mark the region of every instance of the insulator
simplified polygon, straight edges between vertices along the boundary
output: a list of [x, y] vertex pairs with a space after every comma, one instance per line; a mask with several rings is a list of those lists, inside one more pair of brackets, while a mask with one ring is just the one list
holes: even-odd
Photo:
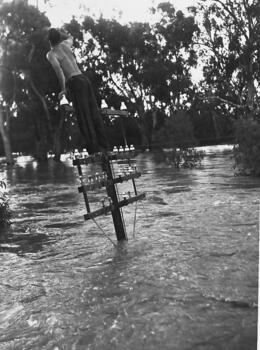
[[74, 157], [77, 158], [80, 156], [80, 151], [79, 153], [78, 149], [75, 149], [74, 153]]
[[102, 98], [101, 104], [101, 108], [105, 108], [103, 109], [108, 108], [108, 105], [107, 105], [105, 100], [103, 99]]
[[86, 148], [83, 148], [82, 156], [85, 157], [89, 156], [89, 153], [88, 153]]
[[127, 108], [124, 102], [122, 102], [120, 108], [122, 110], [127, 110]]

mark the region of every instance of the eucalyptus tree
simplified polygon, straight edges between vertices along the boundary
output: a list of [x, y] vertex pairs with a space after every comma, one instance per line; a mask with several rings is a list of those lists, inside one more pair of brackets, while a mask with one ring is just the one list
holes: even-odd
[[172, 4], [168, 2], [158, 4], [157, 9], [153, 9], [153, 13], [160, 12], [160, 20], [154, 24], [152, 29], [159, 44], [156, 60], [159, 64], [158, 70], [163, 74], [160, 85], [152, 84], [157, 90], [155, 96], [162, 101], [168, 106], [172, 106], [174, 110], [182, 109], [185, 104], [192, 93], [193, 87], [191, 79], [191, 67], [195, 67], [197, 63], [197, 55], [193, 47], [193, 39], [195, 34], [199, 32], [199, 28], [195, 22], [194, 16], [185, 17], [181, 11], [176, 12]]
[[200, 5], [198, 9], [193, 8], [201, 18], [202, 26], [200, 36], [198, 42], [200, 49], [200, 55], [204, 64], [204, 74], [205, 80], [203, 87], [207, 94], [207, 98], [215, 101], [215, 110], [219, 109], [219, 111], [224, 109], [235, 116], [242, 115], [256, 115], [259, 111], [259, 86], [258, 84], [260, 72], [259, 68], [260, 52], [260, 5], [259, 0], [201, 0]]
[[46, 158], [46, 153], [53, 134], [50, 112], [50, 105], [53, 104], [53, 96], [51, 99], [51, 92], [59, 87], [45, 56], [48, 49], [48, 43], [46, 39], [44, 29], [50, 25], [49, 19], [35, 7], [19, 1], [20, 2], [2, 3], [0, 9], [0, 24], [1, 28], [0, 41], [2, 51], [0, 60], [2, 77], [0, 89], [2, 117], [6, 118], [2, 124], [7, 127], [5, 133], [8, 137], [8, 126], [10, 122], [10, 117], [22, 117], [22, 111], [26, 105], [33, 114], [33, 118], [32, 122], [35, 126], [36, 146], [36, 151], [38, 158]]
[[100, 18], [96, 20], [86, 16], [81, 29], [75, 22], [66, 26], [68, 30], [75, 32], [77, 46], [75, 51], [79, 55], [83, 67], [91, 69], [101, 77], [101, 94], [108, 104], [114, 107], [120, 106], [120, 102], [124, 102], [131, 113], [136, 115], [143, 138], [143, 143], [148, 143], [149, 133], [144, 116], [146, 110], [156, 108], [166, 110], [182, 108], [181, 104], [190, 92], [191, 82], [190, 67], [196, 64], [196, 55], [192, 49], [192, 37], [197, 28], [193, 17], [185, 17], [182, 12], [176, 12], [173, 6], [169, 3], [161, 3], [157, 9], [153, 9], [154, 13], [160, 13], [160, 21], [154, 24], [134, 22], [123, 26], [115, 20]]

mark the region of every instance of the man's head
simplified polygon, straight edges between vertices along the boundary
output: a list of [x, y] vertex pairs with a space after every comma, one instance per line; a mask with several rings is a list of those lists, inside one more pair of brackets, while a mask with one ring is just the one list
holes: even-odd
[[48, 39], [52, 47], [53, 46], [54, 46], [60, 43], [61, 39], [61, 35], [59, 31], [58, 30], [54, 28], [50, 28], [48, 32]]

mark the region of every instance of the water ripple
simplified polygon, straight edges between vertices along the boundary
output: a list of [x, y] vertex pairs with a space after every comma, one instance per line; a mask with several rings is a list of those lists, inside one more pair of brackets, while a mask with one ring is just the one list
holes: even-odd
[[[137, 189], [147, 192], [147, 199], [137, 205], [137, 219], [134, 238], [133, 233], [135, 206], [127, 206], [124, 211], [129, 242], [113, 246], [94, 224], [83, 220], [84, 209], [82, 196], [76, 192], [78, 184], [75, 171], [69, 161], [60, 164], [52, 163], [35, 167], [31, 161], [24, 163], [19, 162], [12, 170], [1, 168], [10, 188], [11, 206], [15, 214], [12, 227], [0, 235], [0, 350], [27, 349], [57, 350], [106, 349], [182, 350], [193, 349], [256, 349], [258, 274], [258, 216], [260, 180], [246, 177], [234, 177], [230, 155], [212, 147], [199, 169], [186, 169], [176, 170], [163, 163], [158, 163], [150, 153], [141, 154], [136, 160], [143, 175], [137, 182]], [[111, 216], [107, 215], [97, 220], [112, 240], [116, 241]], [[90, 198], [92, 206], [97, 206], [102, 193], [98, 193]], [[126, 191], [128, 185], [124, 185], [120, 191]]]

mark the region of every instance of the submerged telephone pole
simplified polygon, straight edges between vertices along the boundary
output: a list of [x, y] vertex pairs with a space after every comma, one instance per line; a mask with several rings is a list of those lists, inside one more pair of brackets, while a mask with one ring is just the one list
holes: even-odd
[[[118, 241], [127, 240], [127, 236], [124, 223], [123, 214], [121, 209], [125, 206], [132, 203], [145, 198], [145, 194], [143, 193], [138, 194], [136, 186], [135, 179], [141, 176], [141, 173], [137, 171], [136, 167], [132, 167], [134, 160], [130, 159], [136, 155], [135, 148], [131, 144], [130, 149], [127, 144], [123, 149], [122, 145], [118, 150], [115, 146], [112, 152], [97, 153], [89, 156], [85, 149], [81, 154], [77, 150], [74, 155], [73, 165], [77, 167], [81, 184], [78, 188], [79, 192], [83, 194], [85, 204], [87, 212], [84, 216], [85, 220], [94, 219], [99, 216], [111, 212], [116, 235]], [[102, 201], [102, 207], [95, 210], [91, 210], [88, 196], [88, 192], [104, 188], [106, 189], [106, 197]], [[128, 198], [125, 193], [121, 199], [116, 185], [132, 180], [132, 187], [133, 191], [128, 191]], [[91, 164], [100, 164], [100, 173], [96, 173], [95, 175], [87, 175], [82, 169], [82, 165], [88, 165]], [[121, 165], [128, 165], [121, 171], [116, 175], [113, 168], [114, 163]], [[106, 114], [120, 115], [118, 116], [126, 115], [127, 112], [123, 111], [107, 110]]]

